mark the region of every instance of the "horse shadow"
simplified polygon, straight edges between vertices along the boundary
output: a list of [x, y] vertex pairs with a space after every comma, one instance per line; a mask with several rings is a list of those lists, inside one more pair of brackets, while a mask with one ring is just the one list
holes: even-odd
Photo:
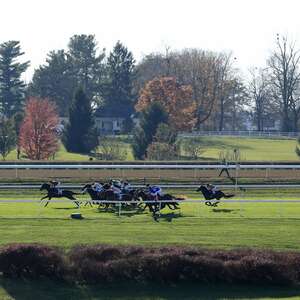
[[72, 207], [54, 207], [51, 209], [60, 210], [73, 210], [76, 208]]
[[174, 218], [175, 219], [176, 219], [184, 217], [180, 212], [173, 212], [169, 213], [162, 214], [158, 215], [160, 214], [155, 214], [154, 213], [153, 218], [156, 222], [160, 222], [158, 221], [161, 220], [168, 222], [172, 222]]
[[221, 209], [215, 208], [211, 210], [216, 213], [233, 213], [231, 212], [235, 213], [240, 211], [240, 209]]

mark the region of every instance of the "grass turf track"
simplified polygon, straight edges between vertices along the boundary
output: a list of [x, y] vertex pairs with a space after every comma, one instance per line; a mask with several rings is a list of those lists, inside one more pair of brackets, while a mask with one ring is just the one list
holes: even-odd
[[[207, 207], [202, 203], [189, 203], [181, 204], [181, 211], [162, 210], [161, 218], [156, 222], [148, 212], [137, 212], [133, 210], [123, 210], [120, 218], [115, 211], [106, 212], [100, 211], [95, 207], [83, 207], [79, 210], [71, 203], [51, 203], [46, 209], [35, 203], [0, 203], [0, 245], [16, 242], [36, 242], [62, 246], [68, 248], [75, 244], [83, 243], [88, 244], [100, 243], [119, 244], [162, 245], [170, 244], [187, 245], [197, 245], [202, 247], [217, 248], [253, 247], [264, 248], [271, 248], [281, 250], [300, 250], [300, 203], [221, 203], [218, 208]], [[292, 200], [299, 199], [299, 190], [280, 190], [275, 191], [255, 190], [249, 190], [244, 193], [240, 193], [235, 199], [288, 199]], [[38, 199], [40, 193], [26, 192], [14, 192], [10, 191], [1, 191], [0, 199]], [[80, 211], [85, 218], [84, 220], [70, 220], [70, 213]], [[188, 191], [176, 191], [177, 194], [184, 194], [191, 199], [201, 198], [194, 192]]]
[[[16, 242], [38, 242], [62, 246], [66, 248], [79, 243], [88, 243], [137, 244], [144, 245], [189, 244], [212, 248], [226, 248], [247, 247], [270, 248], [284, 250], [299, 250], [300, 216], [300, 203], [282, 204], [277, 203], [269, 204], [258, 203], [252, 204], [243, 204], [241, 212], [240, 204], [222, 203], [216, 211], [202, 204], [182, 204], [181, 214], [173, 214], [169, 211], [163, 214], [159, 222], [155, 222], [148, 213], [135, 214], [130, 212], [125, 212], [120, 218], [113, 212], [98, 212], [97, 207], [80, 209], [86, 218], [85, 220], [70, 220], [69, 216], [71, 212], [79, 210], [74, 209], [72, 203], [52, 203], [49, 208], [42, 208], [37, 204], [13, 203], [0, 205], [0, 226], [1, 244]], [[70, 285], [57, 282], [41, 281], [34, 282], [6, 279], [0, 279], [0, 299], [112, 299], [117, 300], [138, 299], [142, 300], [177, 299], [299, 299], [300, 288], [209, 285], [182, 285], [169, 287], [165, 286], [130, 286], [90, 286]], [[299, 199], [300, 190], [250, 190], [237, 196], [241, 199]], [[1, 190], [0, 199], [38, 199], [39, 193], [30, 191], [16, 192]], [[178, 194], [184, 194], [190, 198], [199, 198], [195, 192], [187, 191], [169, 191]]]

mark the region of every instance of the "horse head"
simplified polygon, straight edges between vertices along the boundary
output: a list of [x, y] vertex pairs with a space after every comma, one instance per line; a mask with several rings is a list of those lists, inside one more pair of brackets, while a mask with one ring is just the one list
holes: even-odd
[[200, 185], [198, 189], [195, 191], [199, 191], [197, 192], [202, 191], [200, 192], [204, 191], [207, 191], [207, 189], [204, 185]]
[[81, 190], [84, 194], [87, 190], [92, 188], [92, 185], [90, 184], [85, 184], [81, 189]]
[[43, 183], [40, 188], [40, 191], [45, 190], [49, 190], [50, 189], [50, 185], [47, 183]]

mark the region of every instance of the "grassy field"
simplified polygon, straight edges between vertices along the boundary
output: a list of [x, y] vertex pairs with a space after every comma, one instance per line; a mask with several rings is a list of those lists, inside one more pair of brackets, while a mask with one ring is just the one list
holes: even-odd
[[204, 151], [201, 156], [202, 159], [209, 160], [219, 159], [219, 155], [220, 151], [225, 150], [231, 150], [235, 148], [240, 150], [241, 156], [241, 160], [246, 161], [292, 161], [299, 160], [295, 152], [296, 143], [296, 139], [269, 139], [257, 138], [235, 137], [231, 137], [223, 136], [221, 137], [203, 137], [200, 139], [203, 146]]
[[[281, 250], [299, 250], [300, 216], [300, 203], [278, 203], [222, 203], [216, 208], [212, 208], [200, 203], [182, 203], [180, 211], [163, 210], [160, 218], [156, 222], [148, 212], [139, 210], [123, 209], [119, 218], [117, 209], [106, 212], [95, 207], [83, 207], [76, 209], [73, 203], [52, 203], [46, 208], [37, 203], [0, 203], [0, 245], [15, 242], [38, 242], [61, 246], [67, 248], [79, 243], [88, 244], [102, 243], [117, 244], [160, 245], [172, 244], [185, 245], [194, 245], [211, 248], [227, 248], [246, 247], [269, 248]], [[298, 199], [299, 190], [273, 191], [272, 193], [264, 191], [249, 191], [240, 194], [234, 199], [275, 199], [279, 200], [288, 199], [293, 200]], [[12, 194], [11, 191], [2, 191], [1, 199], [37, 199], [41, 195], [29, 193]], [[193, 192], [185, 191], [177, 191], [176, 194], [183, 194], [192, 199], [201, 198]], [[73, 212], [82, 212], [84, 220], [72, 220], [69, 215]], [[83, 200], [83, 196], [79, 196]]]
[[[295, 153], [296, 139], [278, 138], [261, 138], [235, 137], [221, 136], [215, 137], [200, 137], [200, 144], [203, 151], [198, 160], [210, 161], [219, 160], [219, 155], [220, 151], [239, 149], [241, 153], [241, 159], [245, 161], [298, 161], [298, 157]], [[80, 154], [67, 152], [61, 143], [59, 150], [56, 154], [54, 160], [59, 161], [88, 161], [90, 156]], [[122, 135], [118, 140], [122, 149], [126, 152], [126, 160], [129, 161], [135, 160], [132, 151], [129, 139], [122, 138]], [[16, 161], [16, 151], [14, 150], [6, 158], [7, 161]]]
[[[95, 207], [83, 207], [77, 210], [72, 203], [52, 203], [46, 208], [37, 203], [0, 203], [0, 245], [17, 242], [32, 243], [36, 242], [60, 246], [68, 249], [75, 244], [130, 244], [154, 246], [169, 245], [194, 245], [206, 248], [228, 249], [241, 247], [270, 248], [275, 250], [294, 251], [300, 251], [299, 237], [300, 229], [300, 203], [278, 203], [220, 203], [219, 207], [215, 208], [208, 207], [202, 203], [191, 203], [181, 204], [180, 211], [163, 210], [160, 218], [156, 222], [149, 213], [131, 209], [123, 210], [119, 218], [117, 209], [106, 212]], [[23, 299], [104, 299], [125, 300], [204, 299], [299, 299], [300, 293], [300, 288], [269, 287], [209, 285], [191, 285], [168, 286], [147, 285], [135, 286], [130, 285], [106, 286], [84, 286], [45, 281], [36, 282], [6, 279], [0, 278], [0, 299]], [[289, 189], [281, 190], [277, 189], [273, 191], [265, 190], [248, 190], [244, 192], [238, 192], [236, 199], [260, 199], [291, 200], [299, 199], [300, 189]], [[0, 200], [33, 199], [40, 199], [41, 193], [34, 191], [21, 191], [1, 190]], [[196, 192], [188, 190], [169, 190], [169, 192], [179, 195], [185, 195], [190, 199], [202, 199]], [[74, 220], [69, 217], [72, 212], [82, 212], [84, 220]], [[83, 201], [87, 196], [78, 196]]]

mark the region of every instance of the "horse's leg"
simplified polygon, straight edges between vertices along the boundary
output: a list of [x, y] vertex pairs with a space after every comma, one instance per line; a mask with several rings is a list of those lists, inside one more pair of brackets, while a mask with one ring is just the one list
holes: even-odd
[[77, 206], [78, 209], [80, 206], [80, 204], [79, 203], [73, 195], [72, 195], [69, 197], [67, 198], [73, 201], [71, 202], [74, 202]]
[[47, 196], [49, 195], [47, 195], [43, 197], [39, 200], [41, 201], [49, 197]]
[[48, 200], [44, 206], [44, 207], [48, 207], [46, 206], [48, 205], [50, 200], [51, 200], [51, 197], [49, 195]]

